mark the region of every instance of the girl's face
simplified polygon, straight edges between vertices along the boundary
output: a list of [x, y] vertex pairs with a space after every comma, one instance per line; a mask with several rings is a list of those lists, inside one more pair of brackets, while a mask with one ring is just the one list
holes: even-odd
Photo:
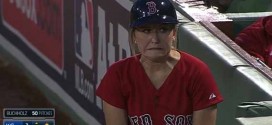
[[134, 43], [135, 41], [141, 54], [146, 57], [152, 59], [156, 59], [162, 57], [168, 56], [169, 53], [172, 47], [172, 43], [175, 38], [176, 32], [176, 30], [175, 25], [171, 24], [153, 24], [149, 25], [146, 25], [138, 27], [135, 28], [134, 33]]

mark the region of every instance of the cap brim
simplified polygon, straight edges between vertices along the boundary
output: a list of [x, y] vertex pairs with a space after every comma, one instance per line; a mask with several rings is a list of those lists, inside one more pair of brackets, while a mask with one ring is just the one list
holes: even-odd
[[137, 27], [148, 24], [176, 24], [179, 22], [174, 18], [169, 16], [165, 16], [166, 15], [162, 16], [149, 16], [141, 18], [137, 20], [132, 23], [131, 23], [130, 27]]

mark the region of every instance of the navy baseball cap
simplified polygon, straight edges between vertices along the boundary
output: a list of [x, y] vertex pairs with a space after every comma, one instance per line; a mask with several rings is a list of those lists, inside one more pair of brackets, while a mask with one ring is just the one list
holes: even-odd
[[133, 5], [130, 12], [130, 27], [136, 27], [147, 24], [162, 24], [160, 23], [167, 24], [177, 24], [178, 22], [175, 8], [169, 0], [137, 0]]

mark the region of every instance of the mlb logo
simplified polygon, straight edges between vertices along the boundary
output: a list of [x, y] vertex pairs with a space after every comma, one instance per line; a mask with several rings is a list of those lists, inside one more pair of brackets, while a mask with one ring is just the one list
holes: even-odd
[[93, 67], [94, 53], [94, 49], [93, 26], [93, 5], [91, 0], [75, 0], [75, 35], [75, 39], [74, 41], [76, 57], [82, 61], [85, 64], [91, 68]]

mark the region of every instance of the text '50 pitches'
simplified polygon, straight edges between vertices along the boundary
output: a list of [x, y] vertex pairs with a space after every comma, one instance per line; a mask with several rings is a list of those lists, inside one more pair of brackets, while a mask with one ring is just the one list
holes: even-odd
[[3, 111], [3, 117], [4, 119], [8, 118], [8, 119], [25, 118], [29, 118], [33, 119], [37, 118], [41, 119], [39, 118], [50, 119], [54, 119], [55, 117], [55, 109], [53, 108], [4, 108]]

